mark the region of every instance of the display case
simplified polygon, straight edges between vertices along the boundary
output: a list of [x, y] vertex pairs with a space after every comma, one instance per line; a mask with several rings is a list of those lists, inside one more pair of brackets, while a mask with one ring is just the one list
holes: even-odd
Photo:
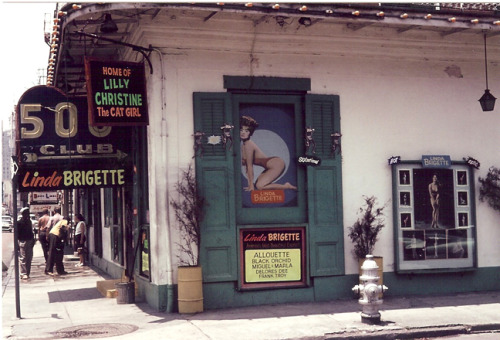
[[466, 162], [453, 162], [446, 156], [423, 156], [421, 161], [400, 161], [392, 166], [396, 271], [400, 272], [459, 271], [467, 269], [473, 269], [476, 265], [476, 227], [475, 218], [473, 169]]

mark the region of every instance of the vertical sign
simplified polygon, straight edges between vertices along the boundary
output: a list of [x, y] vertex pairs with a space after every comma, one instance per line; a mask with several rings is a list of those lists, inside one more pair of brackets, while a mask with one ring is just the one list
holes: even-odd
[[146, 89], [146, 82], [143, 63], [120, 62], [101, 60], [87, 57], [85, 60], [85, 67], [87, 80], [89, 115], [91, 125], [96, 126], [129, 126], [148, 125], [148, 113]]
[[242, 267], [241, 271], [241, 284], [242, 288], [253, 288], [293, 286], [305, 286], [305, 229], [302, 227], [293, 227], [291, 228], [258, 228], [244, 229], [240, 230], [240, 242], [242, 254], [240, 255]]

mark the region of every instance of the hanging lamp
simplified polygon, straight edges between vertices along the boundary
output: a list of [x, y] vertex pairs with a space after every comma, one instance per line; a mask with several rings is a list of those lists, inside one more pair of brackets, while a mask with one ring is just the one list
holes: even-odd
[[487, 63], [487, 59], [486, 38], [486, 34], [484, 34], [484, 40], [485, 62], [485, 66], [486, 84], [486, 88], [485, 92], [481, 98], [479, 100], [481, 106], [483, 111], [493, 111], [494, 109], [496, 98], [491, 94], [489, 89], [488, 86], [488, 80]]

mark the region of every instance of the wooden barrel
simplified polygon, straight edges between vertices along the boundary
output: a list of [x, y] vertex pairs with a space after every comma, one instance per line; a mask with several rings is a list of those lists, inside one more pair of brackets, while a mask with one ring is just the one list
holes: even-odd
[[203, 298], [202, 275], [202, 269], [199, 265], [195, 267], [178, 267], [178, 305], [179, 313], [194, 313], [203, 312]]

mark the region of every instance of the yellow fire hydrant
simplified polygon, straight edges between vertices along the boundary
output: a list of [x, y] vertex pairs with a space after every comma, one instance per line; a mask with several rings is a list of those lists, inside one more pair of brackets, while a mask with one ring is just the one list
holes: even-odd
[[379, 306], [383, 303], [383, 299], [379, 296], [388, 289], [385, 285], [378, 285], [379, 276], [377, 274], [379, 268], [373, 258], [373, 255], [366, 255], [366, 258], [361, 267], [360, 284], [353, 287], [352, 291], [360, 295], [358, 302], [362, 305], [362, 312], [361, 314], [362, 322], [369, 323], [379, 323], [380, 319]]

